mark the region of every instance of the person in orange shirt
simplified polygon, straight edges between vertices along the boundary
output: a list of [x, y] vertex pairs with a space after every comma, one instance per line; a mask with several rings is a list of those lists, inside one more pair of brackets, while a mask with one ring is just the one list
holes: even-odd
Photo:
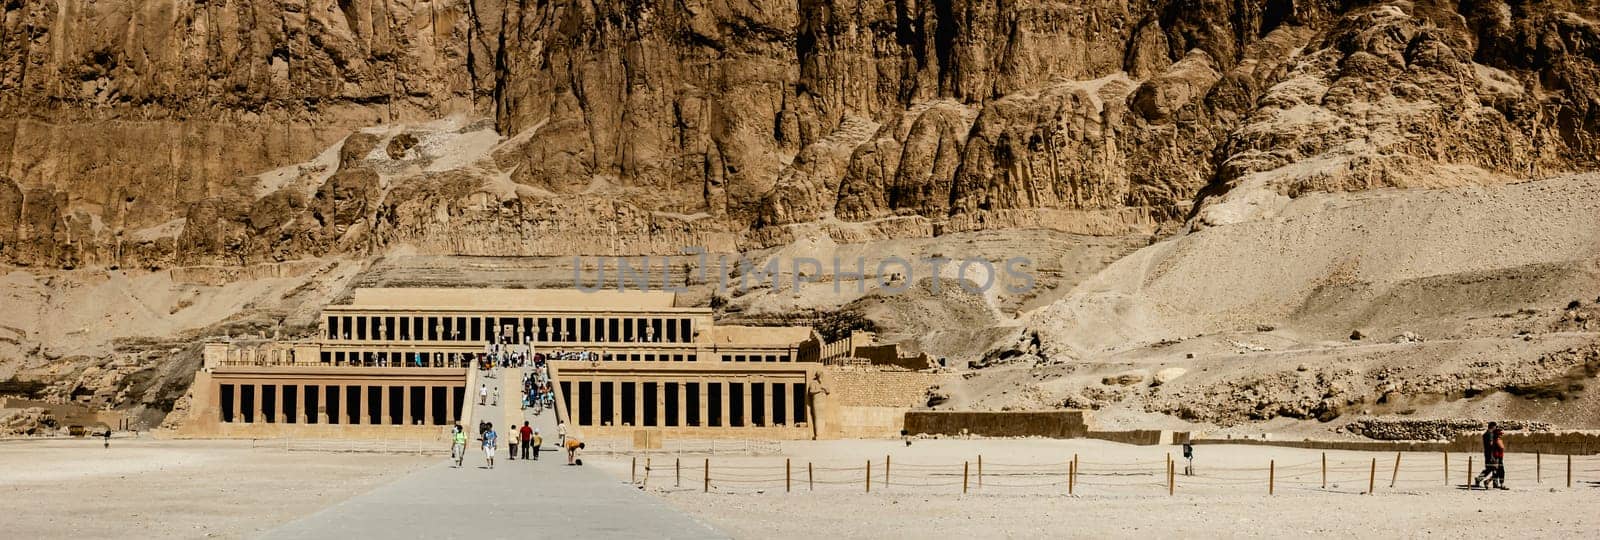
[[577, 451], [585, 448], [585, 444], [576, 438], [569, 436], [565, 439], [565, 444], [568, 454], [568, 465], [581, 465], [581, 460], [577, 459]]

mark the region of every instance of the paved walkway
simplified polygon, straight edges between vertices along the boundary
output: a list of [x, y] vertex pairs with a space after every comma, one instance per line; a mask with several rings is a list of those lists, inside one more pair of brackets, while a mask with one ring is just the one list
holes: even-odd
[[[565, 451], [551, 451], [556, 445], [553, 411], [524, 416], [516, 402], [515, 384], [520, 384], [520, 370], [504, 370], [489, 382], [502, 384], [501, 407], [478, 407], [477, 414], [494, 422], [504, 441], [509, 432], [505, 424], [517, 418], [526, 418], [545, 435], [545, 450], [538, 461], [508, 460], [504, 442], [497, 448], [495, 470], [485, 469], [483, 455], [474, 441], [460, 470], [447, 460], [267, 533], [266, 538], [330, 538], [373, 537], [422, 538], [514, 538], [563, 536], [577, 538], [665, 538], [684, 539], [727, 538], [722, 533], [671, 508], [656, 499], [593, 468], [565, 466]], [[462, 424], [475, 431], [476, 419]], [[475, 388], [469, 399], [476, 399]]]

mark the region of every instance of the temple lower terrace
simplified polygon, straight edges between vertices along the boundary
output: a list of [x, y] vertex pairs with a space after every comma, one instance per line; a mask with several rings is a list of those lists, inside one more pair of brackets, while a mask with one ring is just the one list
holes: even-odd
[[325, 306], [316, 339], [301, 341], [239, 341], [207, 344], [193, 391], [190, 417], [181, 430], [189, 436], [435, 438], [448, 426], [473, 418], [483, 362], [491, 350], [547, 359], [558, 417], [596, 436], [624, 436], [633, 428], [666, 428], [674, 436], [714, 437], [813, 438], [822, 434], [813, 401], [823, 348], [818, 336], [808, 327], [716, 326], [709, 308], [680, 307], [671, 292], [643, 292], [493, 289], [383, 289], [356, 289], [349, 303]]

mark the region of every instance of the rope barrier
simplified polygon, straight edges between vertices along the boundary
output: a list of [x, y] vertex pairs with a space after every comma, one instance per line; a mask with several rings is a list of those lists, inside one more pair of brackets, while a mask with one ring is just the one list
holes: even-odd
[[[956, 493], [993, 491], [1037, 494], [1041, 492], [1072, 494], [1074, 485], [1083, 485], [1115, 496], [1161, 487], [1170, 494], [1179, 482], [1188, 490], [1280, 489], [1337, 494], [1367, 494], [1365, 481], [1379, 466], [1391, 473], [1388, 488], [1407, 491], [1455, 489], [1471, 480], [1458, 481], [1449, 473], [1462, 471], [1444, 460], [1442, 466], [1402, 453], [1396, 457], [1371, 459], [1363, 462], [1313, 460], [1278, 466], [1217, 466], [1177, 476], [1168, 467], [1179, 465], [1178, 461], [1095, 462], [1064, 459], [1060, 462], [1032, 463], [986, 462], [986, 469], [970, 469], [971, 462], [946, 464], [897, 462], [891, 478], [889, 468], [893, 455], [879, 461], [867, 460], [864, 466], [820, 466], [812, 462], [805, 463], [804, 491], [844, 489], [859, 490], [867, 481], [881, 489], [947, 489]], [[793, 492], [793, 458], [771, 462], [698, 463], [698, 458], [683, 466], [681, 458], [672, 461], [676, 477], [702, 475], [705, 492], [761, 491], [781, 488]], [[1530, 459], [1507, 460], [1507, 475], [1559, 487], [1566, 473], [1565, 462], [1542, 468], [1541, 455]], [[1585, 455], [1572, 458], [1571, 481], [1587, 485], [1596, 484], [1595, 476], [1600, 474], [1600, 462]], [[672, 486], [650, 487], [659, 491], [691, 491], [674, 481]], [[652, 467], [647, 456], [643, 468], [646, 479]]]

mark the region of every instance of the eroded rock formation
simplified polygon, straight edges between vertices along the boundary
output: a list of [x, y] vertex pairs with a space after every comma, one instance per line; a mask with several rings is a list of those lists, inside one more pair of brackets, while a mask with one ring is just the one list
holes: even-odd
[[[1593, 168], [1600, 148], [1600, 7], [1576, 0], [1357, 1], [1297, 0], [890, 1], [805, 0], [596, 2], [504, 0], [28, 0], [5, 3], [0, 46], [0, 255], [11, 264], [59, 267], [239, 264], [408, 245], [427, 252], [476, 254], [669, 253], [688, 243], [733, 250], [786, 242], [795, 228], [821, 222], [841, 239], [1034, 226], [1096, 235], [1158, 231], [1198, 214], [1200, 225], [1251, 219], [1262, 205], [1229, 205], [1230, 198], [1292, 197], [1304, 192], [1503, 181]], [[450, 145], [440, 134], [473, 138], [477, 154]], [[491, 121], [418, 127], [452, 115]]]

